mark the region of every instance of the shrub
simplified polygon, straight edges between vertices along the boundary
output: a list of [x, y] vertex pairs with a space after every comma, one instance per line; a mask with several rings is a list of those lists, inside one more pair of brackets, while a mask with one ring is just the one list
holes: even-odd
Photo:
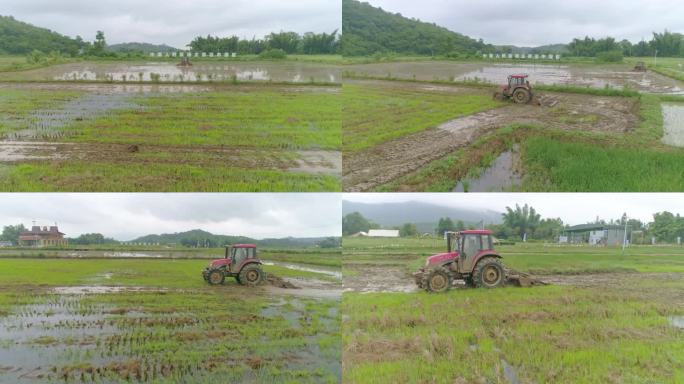
[[287, 55], [285, 51], [281, 49], [268, 49], [270, 50], [263, 51], [259, 56], [260, 58], [265, 59], [283, 59], [287, 58]]
[[610, 51], [600, 52], [596, 54], [596, 59], [601, 62], [622, 62], [623, 60], [623, 55], [622, 51], [618, 50], [612, 50]]

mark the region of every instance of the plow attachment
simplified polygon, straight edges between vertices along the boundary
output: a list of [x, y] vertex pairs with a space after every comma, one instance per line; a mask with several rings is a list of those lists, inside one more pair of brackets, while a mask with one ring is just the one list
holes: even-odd
[[506, 280], [506, 284], [521, 287], [528, 287], [535, 286], [548, 285], [548, 283], [542, 281], [527, 273], [521, 272], [514, 270], [507, 270]]

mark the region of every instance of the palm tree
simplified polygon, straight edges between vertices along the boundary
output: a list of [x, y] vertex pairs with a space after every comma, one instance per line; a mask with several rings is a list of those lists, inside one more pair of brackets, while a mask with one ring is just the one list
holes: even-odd
[[504, 224], [515, 231], [519, 235], [521, 239], [524, 239], [526, 233], [534, 231], [538, 226], [540, 222], [541, 215], [536, 212], [534, 208], [526, 204], [521, 208], [517, 203], [515, 209], [506, 206], [506, 211], [503, 215]]

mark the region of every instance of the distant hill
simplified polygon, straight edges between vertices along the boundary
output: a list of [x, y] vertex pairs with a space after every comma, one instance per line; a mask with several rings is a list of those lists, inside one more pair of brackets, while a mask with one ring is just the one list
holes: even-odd
[[128, 43], [124, 43], [108, 45], [106, 49], [111, 52], [124, 53], [132, 53], [141, 52], [147, 54], [151, 53], [164, 52], [164, 53], [169, 52], [177, 51], [177, 49], [173, 47], [164, 44], [160, 45], [151, 44], [147, 43], [132, 42]]
[[485, 43], [436, 25], [405, 17], [400, 14], [394, 14], [355, 0], [343, 0], [342, 20], [343, 32], [342, 39], [343, 55], [352, 56], [358, 56], [371, 55], [378, 52], [390, 52], [411, 55], [430, 55], [471, 54], [494, 48]]
[[0, 16], [0, 53], [15, 54], [28, 54], [34, 50], [38, 50], [47, 53], [54, 51], [71, 56], [78, 54], [79, 50], [82, 46], [82, 42], [57, 33], [47, 29], [38, 27], [16, 20], [11, 16]]
[[343, 201], [343, 216], [357, 211], [368, 219], [386, 228], [397, 226], [407, 223], [415, 223], [421, 232], [433, 232], [440, 218], [448, 217], [455, 221], [462, 220], [464, 223], [474, 225], [484, 220], [485, 224], [498, 224], [502, 222], [501, 213], [489, 210], [447, 207], [419, 202], [391, 203], [384, 203], [372, 204]]
[[549, 45], [545, 45], [537, 47], [520, 47], [507, 45], [505, 46], [497, 46], [497, 51], [513, 53], [514, 54], [566, 54], [570, 53], [570, 51], [567, 44], [553, 44]]
[[190, 246], [204, 246], [219, 247], [227, 245], [245, 243], [255, 243], [261, 247], [278, 248], [302, 248], [314, 246], [326, 238], [292, 238], [268, 239], [256, 240], [248, 237], [240, 236], [218, 235], [202, 230], [197, 229], [184, 232], [168, 234], [153, 234], [140, 237], [128, 242], [139, 243], [148, 243], [171, 244]]

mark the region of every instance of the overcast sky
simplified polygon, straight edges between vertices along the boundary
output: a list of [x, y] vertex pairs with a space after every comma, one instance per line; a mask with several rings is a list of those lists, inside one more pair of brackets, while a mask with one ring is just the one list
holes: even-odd
[[653, 213], [665, 211], [684, 214], [684, 194], [659, 194], [653, 193], [631, 194], [601, 194], [577, 193], [573, 194], [551, 193], [500, 193], [460, 194], [434, 194], [430, 193], [412, 194], [394, 194], [358, 193], [344, 195], [344, 200], [368, 203], [417, 201], [447, 206], [478, 209], [490, 209], [495, 211], [504, 212], [506, 206], [514, 207], [516, 203], [522, 206], [526, 204], [531, 205], [545, 218], [552, 218], [559, 217], [567, 224], [573, 225], [582, 224], [595, 220], [597, 216], [607, 220], [620, 218], [624, 212], [631, 218], [635, 218], [645, 222], [653, 221]]
[[1, 0], [0, 5], [0, 15], [12, 15], [17, 19], [73, 37], [79, 35], [88, 41], [93, 41], [97, 30], [104, 30], [109, 44], [127, 42], [146, 42], [156, 44], [165, 43], [181, 49], [196, 36], [209, 34], [223, 36], [236, 35], [243, 38], [262, 37], [273, 31], [318, 32], [330, 32], [341, 27], [341, 0], [298, 0], [294, 1], [270, 0], [101, 0], [94, 1], [75, 0]]
[[99, 233], [121, 240], [131, 240], [142, 235], [180, 232], [195, 229], [202, 229], [215, 234], [248, 236], [259, 239], [268, 238], [341, 236], [341, 194], [271, 194], [267, 193], [251, 194], [49, 194], [0, 194], [0, 226], [22, 224], [29, 227], [35, 219], [37, 225], [48, 226], [57, 222], [61, 231], [72, 237], [85, 233]]
[[620, 40], [625, 38], [636, 43], [642, 39], [650, 40], [653, 31], [661, 32], [666, 28], [675, 32], [684, 32], [684, 2], [668, 0], [544, 0], [424, 0], [420, 1], [408, 0], [364, 0], [375, 6], [379, 6], [388, 11], [424, 21], [436, 23], [449, 29], [476, 38], [482, 38], [488, 43], [500, 45], [536, 46], [555, 43], [566, 43], [577, 37], [591, 36], [596, 37], [612, 36]]

